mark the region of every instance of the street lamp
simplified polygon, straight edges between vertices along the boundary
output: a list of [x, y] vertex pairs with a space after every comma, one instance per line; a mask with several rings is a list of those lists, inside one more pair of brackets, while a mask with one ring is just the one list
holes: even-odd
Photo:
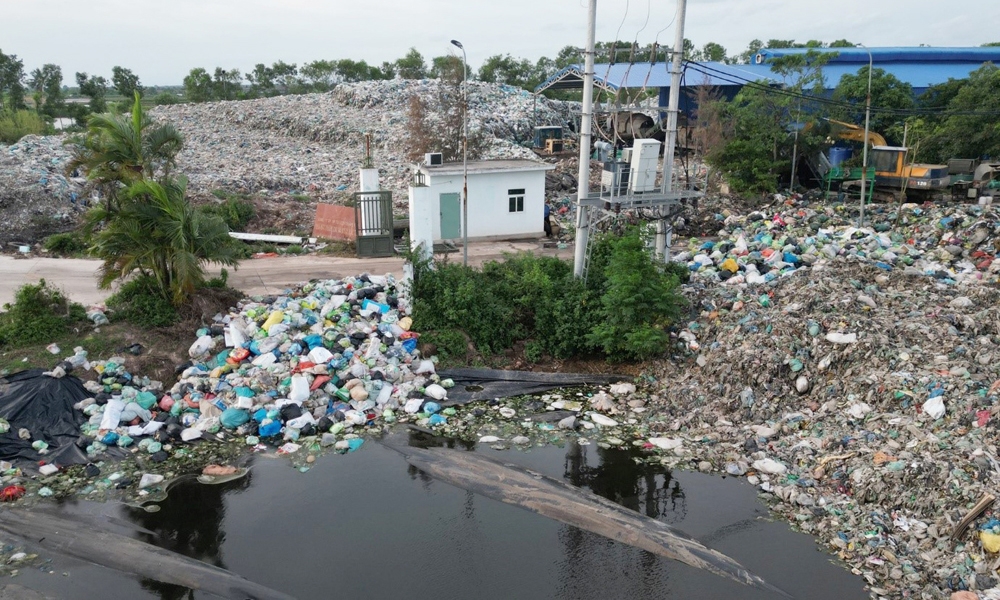
[[467, 91], [467, 75], [468, 71], [466, 61], [466, 52], [463, 45], [458, 40], [451, 40], [451, 44], [462, 50], [463, 58], [463, 82], [462, 86], [463, 94], [463, 266], [468, 266], [468, 181], [467, 158], [467, 110], [468, 106]]
[[[860, 214], [858, 228], [864, 227], [864, 213], [866, 186], [866, 179], [868, 162], [869, 129], [870, 117], [871, 95], [871, 87], [873, 64], [872, 55], [869, 49], [861, 44], [857, 44], [867, 51], [869, 59], [868, 84], [866, 102], [866, 110], [864, 136], [863, 159], [863, 166], [861, 180]], [[872, 182], [873, 187], [875, 182]]]

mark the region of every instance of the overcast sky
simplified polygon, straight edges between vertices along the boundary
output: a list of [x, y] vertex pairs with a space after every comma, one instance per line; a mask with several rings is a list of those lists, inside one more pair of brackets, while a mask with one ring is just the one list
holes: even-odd
[[[427, 58], [450, 53], [449, 39], [459, 39], [467, 48], [469, 63], [476, 68], [490, 55], [505, 53], [534, 60], [543, 55], [553, 56], [565, 45], [583, 46], [586, 39], [586, 0], [4, 0], [0, 25], [0, 50], [20, 56], [28, 71], [50, 61], [62, 66], [65, 84], [73, 83], [74, 72], [84, 71], [109, 77], [114, 64], [131, 68], [146, 85], [179, 84], [192, 67], [252, 69], [255, 63], [281, 60], [301, 64], [317, 59], [351, 58], [377, 64], [402, 56], [413, 45]], [[996, 0], [750, 0], [689, 0], [685, 35], [699, 47], [710, 40], [724, 45], [731, 55], [743, 50], [752, 39], [834, 40], [844, 38], [871, 46], [917, 45], [974, 46], [1000, 39], [1000, 1]], [[621, 39], [650, 43], [673, 44], [676, 0], [598, 0], [597, 40]]]

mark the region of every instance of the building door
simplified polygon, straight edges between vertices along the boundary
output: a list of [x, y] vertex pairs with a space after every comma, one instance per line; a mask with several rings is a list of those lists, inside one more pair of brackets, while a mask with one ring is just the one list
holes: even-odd
[[460, 208], [460, 194], [456, 193], [445, 193], [440, 195], [440, 230], [442, 239], [456, 239], [460, 237], [461, 231]]

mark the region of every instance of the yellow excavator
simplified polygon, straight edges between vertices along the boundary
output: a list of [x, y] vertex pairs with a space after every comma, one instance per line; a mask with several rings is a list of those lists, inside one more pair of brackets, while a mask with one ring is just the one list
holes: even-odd
[[[950, 190], [951, 179], [947, 165], [904, 163], [908, 148], [889, 145], [884, 137], [876, 132], [868, 131], [868, 142], [871, 146], [869, 158], [869, 170], [874, 169], [874, 193], [879, 199], [894, 200], [901, 194], [926, 198], [936, 193]], [[831, 119], [826, 119], [831, 125], [831, 136], [843, 140], [865, 143], [865, 130], [856, 125]], [[842, 185], [851, 187], [861, 182], [845, 181]]]

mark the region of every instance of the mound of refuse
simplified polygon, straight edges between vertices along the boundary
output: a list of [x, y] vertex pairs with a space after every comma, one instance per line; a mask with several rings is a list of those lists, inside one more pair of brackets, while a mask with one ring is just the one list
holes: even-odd
[[[406, 153], [408, 135], [407, 114], [410, 97], [435, 98], [444, 84], [437, 80], [393, 80], [342, 84], [330, 93], [282, 96], [257, 100], [162, 106], [150, 111], [155, 118], [174, 123], [185, 137], [185, 146], [178, 158], [178, 171], [190, 177], [192, 193], [207, 193], [216, 188], [278, 198], [299, 194], [323, 201], [337, 200], [339, 193], [358, 191], [358, 169], [364, 162], [365, 134], [371, 134], [374, 164], [380, 171], [382, 189], [393, 191], [397, 200], [404, 199], [411, 178]], [[496, 84], [469, 82], [469, 129], [485, 135], [488, 149], [485, 158], [534, 158], [534, 154], [523, 144], [531, 141], [535, 123], [561, 124], [572, 120], [568, 105], [533, 96], [522, 89]]]
[[[250, 194], [279, 203], [304, 194], [318, 201], [343, 201], [344, 194], [358, 190], [358, 169], [364, 162], [365, 134], [371, 134], [374, 163], [380, 172], [382, 189], [393, 191], [396, 202], [405, 203], [410, 161], [406, 160], [407, 114], [410, 97], [437, 98], [443, 85], [439, 80], [392, 80], [341, 84], [330, 93], [282, 96], [253, 100], [158, 106], [148, 112], [155, 120], [172, 122], [186, 138], [175, 172], [190, 178], [189, 192], [196, 198], [210, 198], [213, 190]], [[65, 171], [70, 157], [65, 135], [27, 136], [12, 146], [0, 146], [0, 208], [5, 216], [5, 227], [0, 233], [0, 243], [37, 241], [49, 233], [71, 228], [89, 199], [85, 180]], [[469, 81], [469, 131], [482, 133], [486, 150], [484, 158], [536, 158], [529, 148], [536, 124], [567, 124], [573, 121], [574, 104], [548, 100], [510, 86]]]
[[[659, 406], [662, 422], [649, 433], [673, 441], [665, 456], [670, 464], [702, 463], [711, 470], [749, 478], [796, 527], [814, 535], [866, 578], [875, 597], [941, 598], [956, 590], [986, 590], [1000, 583], [994, 569], [1000, 547], [1000, 508], [990, 503], [1000, 477], [996, 432], [1000, 424], [1000, 292], [997, 287], [998, 220], [992, 209], [975, 206], [924, 207], [904, 206], [897, 226], [893, 209], [876, 209], [873, 227], [856, 229], [848, 216], [831, 207], [819, 210], [796, 206], [747, 216], [720, 215], [720, 240], [693, 245], [680, 256], [692, 269], [692, 284], [686, 288], [699, 314], [676, 332], [676, 343], [687, 359], [662, 364], [658, 377], [669, 390], [669, 400]], [[974, 514], [967, 532], [955, 527], [983, 498], [987, 508]]]

